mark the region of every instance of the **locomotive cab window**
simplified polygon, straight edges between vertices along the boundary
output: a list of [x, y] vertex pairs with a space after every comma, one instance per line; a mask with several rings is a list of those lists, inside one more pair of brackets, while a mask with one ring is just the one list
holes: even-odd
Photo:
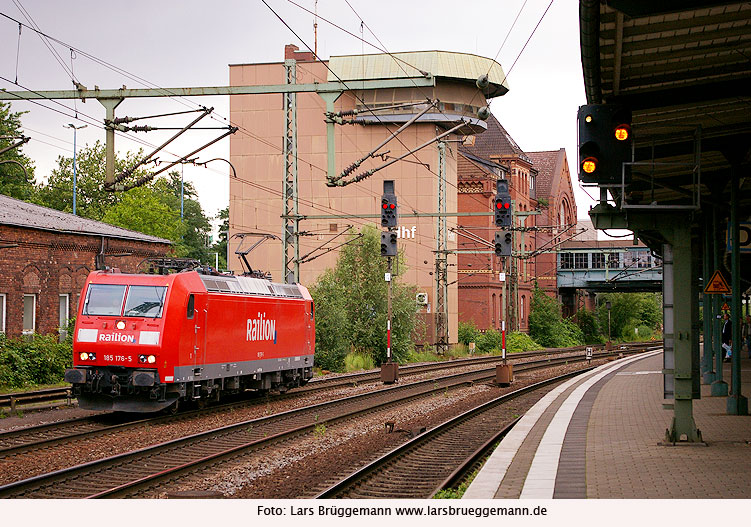
[[115, 316], [119, 316], [121, 313], [123, 301], [126, 289], [126, 285], [100, 284], [90, 284], [88, 288], [85, 304], [83, 310], [83, 315]]
[[163, 286], [130, 286], [128, 290], [127, 298], [123, 315], [127, 317], [138, 317], [159, 318], [162, 314], [164, 296], [167, 288]]
[[195, 310], [194, 305], [195, 300], [193, 294], [190, 294], [189, 297], [187, 305], [187, 319], [193, 319]]

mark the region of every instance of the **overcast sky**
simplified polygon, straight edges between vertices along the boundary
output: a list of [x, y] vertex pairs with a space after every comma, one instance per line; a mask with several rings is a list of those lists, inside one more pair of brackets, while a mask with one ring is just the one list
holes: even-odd
[[[287, 0], [266, 0], [306, 43], [299, 41], [260, 0], [206, 2], [202, 0], [109, 2], [82, 0], [0, 0], [0, 13], [30, 25], [28, 15], [41, 31], [66, 44], [50, 43], [60, 58], [56, 58], [35, 32], [23, 27], [19, 40], [18, 23], [0, 16], [0, 78], [0, 89], [68, 90], [73, 88], [70, 72], [87, 88], [214, 86], [228, 84], [228, 64], [283, 61], [283, 45], [313, 46], [313, 17]], [[493, 101], [490, 108], [521, 148], [528, 151], [567, 149], [580, 218], [585, 218], [593, 201], [579, 188], [576, 172], [576, 109], [585, 102], [578, 36], [578, 1], [555, 0], [540, 23], [551, 0], [525, 0], [463, 1], [348, 0], [365, 24], [362, 38], [375, 44], [379, 38], [388, 51], [437, 50], [466, 52], [497, 59], [507, 74], [510, 93]], [[78, 132], [78, 147], [104, 140], [104, 108], [96, 101], [67, 101], [40, 101], [49, 108], [27, 102], [12, 104], [15, 111], [29, 110], [22, 120], [26, 135], [33, 137], [23, 151], [35, 161], [37, 180], [45, 180], [60, 155], [72, 156], [73, 134], [67, 123], [88, 127]], [[201, 126], [222, 126], [229, 115], [229, 97], [200, 97], [189, 99], [128, 99], [117, 108], [117, 115], [146, 115], [195, 109], [198, 104], [215, 107], [215, 120], [204, 119]], [[196, 185], [206, 214], [214, 214], [228, 203], [228, 165], [217, 161], [204, 168], [185, 166], [185, 178]], [[319, 56], [379, 52], [373, 48], [319, 19], [318, 46]], [[362, 21], [343, 0], [319, 0], [318, 14], [359, 36]], [[184, 140], [171, 144], [160, 158], [165, 161], [186, 154], [219, 132], [189, 132]], [[200, 154], [200, 160], [229, 156], [229, 139]], [[115, 140], [119, 151], [152, 147], [120, 136]], [[167, 136], [154, 132], [134, 136], [150, 145], [160, 145]], [[89, 54], [121, 71], [116, 71], [79, 53], [71, 53], [70, 46]], [[298, 0], [299, 4], [312, 10], [315, 0]], [[522, 48], [539, 21], [539, 26], [521, 55]]]

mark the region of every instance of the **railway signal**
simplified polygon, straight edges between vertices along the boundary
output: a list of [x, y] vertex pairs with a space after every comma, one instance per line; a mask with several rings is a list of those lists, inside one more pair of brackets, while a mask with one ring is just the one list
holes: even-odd
[[[631, 127], [631, 111], [622, 106], [608, 104], [582, 105], [578, 111], [579, 157], [579, 180], [584, 183], [600, 183], [611, 184], [620, 183], [623, 172], [623, 163], [631, 161], [632, 140]], [[626, 180], [628, 181], [630, 174], [628, 165], [626, 168]]]
[[504, 230], [495, 233], [495, 241], [494, 246], [496, 256], [508, 257], [512, 256], [512, 232], [509, 230]]
[[393, 256], [397, 256], [398, 253], [397, 248], [397, 236], [396, 232], [390, 231], [382, 231], [381, 234], [381, 255], [390, 257]]
[[389, 228], [397, 227], [398, 219], [397, 212], [397, 200], [394, 189], [394, 180], [386, 180], [384, 183], [384, 192], [381, 201], [381, 223], [382, 227]]
[[493, 209], [494, 209], [495, 225], [499, 227], [510, 227], [512, 223], [512, 219], [511, 196], [508, 189], [508, 180], [497, 180], [496, 196], [494, 200]]

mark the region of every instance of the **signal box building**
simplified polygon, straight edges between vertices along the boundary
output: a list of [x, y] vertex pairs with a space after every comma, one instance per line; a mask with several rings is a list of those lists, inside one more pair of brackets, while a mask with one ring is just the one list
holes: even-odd
[[[457, 213], [457, 167], [460, 157], [457, 147], [459, 137], [483, 133], [488, 125], [477, 116], [487, 99], [506, 93], [503, 71], [495, 61], [473, 55], [437, 51], [331, 57], [327, 64], [314, 60], [311, 53], [300, 53], [295, 46], [286, 46], [285, 59], [294, 62], [297, 84], [334, 82], [383, 81], [408, 78], [434, 78], [436, 86], [345, 90], [334, 104], [346, 124], [335, 124], [333, 152], [327, 146], [326, 102], [317, 93], [296, 94], [296, 136], [299, 231], [299, 282], [310, 287], [325, 270], [336, 265], [338, 250], [325, 251], [342, 243], [348, 235], [371, 223], [380, 231], [380, 207], [384, 180], [394, 180], [400, 221], [397, 228], [399, 251], [405, 255], [406, 267], [397, 270], [401, 280], [418, 286], [417, 300], [428, 328], [427, 343], [435, 342], [434, 324], [438, 266], [439, 234], [445, 232], [445, 250], [452, 251], [457, 247], [455, 215], [447, 217], [445, 231], [440, 228], [435, 212]], [[247, 95], [231, 97], [231, 121], [242, 130], [231, 137], [230, 154], [238, 176], [230, 182], [230, 252], [236, 251], [240, 242], [235, 233], [260, 232], [279, 235], [283, 232], [285, 164], [282, 142], [287, 129], [283, 94]], [[284, 84], [287, 80], [284, 62], [230, 65], [231, 86]], [[259, 246], [247, 256], [251, 266], [270, 272], [274, 281], [285, 281], [282, 240], [271, 240]], [[456, 254], [447, 253], [445, 299], [448, 308], [448, 342], [457, 342], [458, 295]], [[389, 162], [428, 142], [427, 146], [361, 180], [345, 186], [327, 186], [328, 156], [334, 155], [335, 175], [367, 159], [347, 173], [351, 178]], [[448, 136], [441, 147], [432, 140], [463, 121], [465, 125]], [[388, 140], [398, 128], [427, 108], [426, 112], [394, 139]], [[489, 85], [481, 91], [476, 82], [478, 77], [489, 72]], [[241, 271], [239, 261], [229, 261], [231, 270]], [[428, 99], [441, 101], [432, 109], [427, 106]]]
[[87, 274], [101, 265], [118, 268], [123, 272], [136, 272], [138, 265], [146, 258], [163, 257], [172, 250], [170, 241], [84, 218], [0, 195], [0, 333], [16, 338], [22, 335], [64, 333], [69, 317], [74, 316]]

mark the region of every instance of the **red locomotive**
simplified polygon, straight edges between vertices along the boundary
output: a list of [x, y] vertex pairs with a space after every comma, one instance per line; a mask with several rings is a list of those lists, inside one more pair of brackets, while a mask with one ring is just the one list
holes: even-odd
[[72, 384], [81, 409], [148, 412], [177, 407], [179, 400], [218, 400], [220, 395], [249, 389], [282, 391], [305, 384], [312, 376], [315, 344], [314, 305], [308, 290], [299, 284], [290, 285], [244, 276], [199, 274], [195, 271], [164, 275], [148, 274], [124, 274], [114, 271], [94, 271], [88, 277], [79, 304], [73, 344], [73, 368], [66, 370], [65, 379]]

